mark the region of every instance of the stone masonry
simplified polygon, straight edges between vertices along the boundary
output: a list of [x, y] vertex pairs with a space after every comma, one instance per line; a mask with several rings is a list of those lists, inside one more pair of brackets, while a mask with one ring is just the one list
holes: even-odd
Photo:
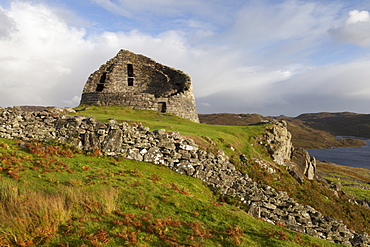
[[83, 91], [80, 104], [105, 105], [128, 106], [136, 110], [152, 110], [164, 113], [170, 113], [180, 117], [186, 118], [195, 122], [199, 122], [195, 102], [190, 76], [179, 70], [174, 69], [158, 63], [151, 59], [142, 55], [135, 54], [126, 50], [120, 50], [116, 56], [101, 66], [98, 70], [91, 74], [86, 83]]
[[[122, 155], [129, 159], [148, 162], [163, 165], [176, 172], [201, 179], [216, 193], [220, 193], [223, 197], [232, 197], [240, 201], [244, 206], [246, 212], [253, 216], [274, 224], [284, 225], [290, 229], [334, 242], [350, 246], [370, 246], [370, 237], [365, 233], [359, 233], [347, 228], [342, 221], [326, 217], [310, 206], [297, 203], [284, 192], [278, 191], [268, 186], [254, 182], [246, 175], [236, 170], [222, 150], [215, 154], [200, 150], [193, 140], [185, 138], [176, 132], [168, 132], [162, 129], [151, 131], [146, 127], [140, 124], [130, 125], [126, 123], [118, 123], [113, 119], [109, 120], [107, 124], [101, 123], [90, 117], [63, 115], [62, 111], [22, 112], [18, 106], [11, 108], [0, 108], [0, 138], [30, 140], [41, 140], [53, 139], [76, 146], [83, 150], [88, 151], [100, 150], [108, 155]], [[266, 136], [260, 143], [270, 150], [274, 149], [281, 154], [277, 155], [270, 155], [279, 162], [287, 162], [289, 152], [282, 143], [289, 142], [290, 138], [284, 123], [275, 122], [267, 130]], [[275, 138], [271, 133], [277, 134]]]

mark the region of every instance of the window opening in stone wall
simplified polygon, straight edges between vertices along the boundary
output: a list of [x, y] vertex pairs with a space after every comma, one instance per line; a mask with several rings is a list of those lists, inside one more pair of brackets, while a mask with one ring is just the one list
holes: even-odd
[[127, 64], [127, 73], [128, 77], [134, 77], [133, 66], [132, 64]]
[[134, 86], [134, 78], [128, 78], [128, 86]]
[[102, 92], [104, 89], [105, 88], [104, 83], [106, 82], [106, 78], [107, 72], [103, 72], [103, 73], [100, 78], [99, 83], [98, 83], [96, 88], [96, 92]]
[[100, 78], [100, 82], [98, 83], [105, 83], [106, 79], [106, 77], [107, 73], [105, 71]]
[[166, 102], [158, 102], [158, 108], [159, 112], [164, 113], [166, 113]]
[[98, 85], [97, 83], [96, 92], [102, 92], [104, 88], [104, 84], [99, 83]]

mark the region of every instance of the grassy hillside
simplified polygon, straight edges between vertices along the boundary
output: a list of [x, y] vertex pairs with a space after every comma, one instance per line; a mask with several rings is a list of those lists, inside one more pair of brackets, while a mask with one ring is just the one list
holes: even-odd
[[83, 154], [65, 147], [0, 139], [0, 155], [1, 159], [0, 174], [0, 246], [262, 246], [339, 246], [337, 245], [284, 229], [253, 218], [234, 206], [219, 202], [216, 196], [199, 180], [172, 172], [167, 168], [142, 162]]
[[266, 117], [256, 114], [233, 114], [224, 113], [220, 114], [200, 114], [199, 116], [202, 123], [222, 125], [247, 126], [258, 123], [272, 118], [280, 120], [285, 120], [288, 124], [288, 128], [292, 135], [292, 142], [294, 146], [306, 149], [324, 148], [341, 147], [348, 147], [365, 145], [362, 141], [355, 139], [336, 139], [334, 135], [331, 133], [329, 128], [327, 129], [315, 128], [316, 126], [307, 125], [306, 123], [297, 118], [292, 118], [283, 116], [277, 117]]
[[184, 136], [192, 137], [200, 148], [211, 152], [221, 148], [225, 153], [230, 156], [234, 165], [238, 166], [238, 163], [240, 154], [245, 154], [247, 158], [256, 157], [267, 157], [267, 153], [266, 149], [258, 145], [254, 137], [260, 135], [265, 129], [265, 125], [243, 126], [209, 125], [195, 123], [189, 120], [166, 114], [150, 111], [136, 111], [126, 107], [104, 106], [100, 107], [94, 106], [83, 106], [76, 108], [78, 115], [91, 116], [95, 117], [100, 121], [105, 122], [112, 117], [120, 121], [125, 121], [133, 124], [139, 122], [150, 128], [150, 130], [166, 129], [168, 131], [178, 132]]
[[352, 167], [338, 165], [333, 163], [325, 162], [320, 162], [320, 160], [317, 164], [317, 171], [324, 177], [330, 181], [334, 183], [341, 183], [343, 191], [357, 199], [370, 201], [370, 191], [355, 187], [350, 185], [359, 185], [363, 186], [370, 187], [370, 170], [368, 169]]
[[339, 147], [353, 147], [365, 145], [363, 141], [356, 139], [337, 139], [334, 135], [329, 132], [323, 130], [311, 128], [303, 122], [297, 119], [287, 119], [288, 126], [288, 130], [292, 133], [292, 142], [294, 146], [306, 149], [328, 148]]
[[[199, 180], [172, 172], [166, 168], [146, 163], [82, 153], [72, 149], [53, 144], [28, 143], [0, 139], [0, 246], [195, 246], [339, 246], [334, 244], [297, 233], [254, 219], [238, 208], [224, 203]], [[349, 227], [361, 232], [369, 231], [370, 210], [358, 205], [352, 205], [342, 193], [337, 197], [330, 191], [316, 181], [307, 181], [302, 185], [295, 181], [284, 168], [280, 168], [278, 173], [270, 174], [251, 161], [246, 167], [239, 162], [240, 154], [245, 154], [250, 160], [254, 157], [270, 161], [264, 147], [257, 144], [254, 137], [263, 134], [265, 125], [241, 126], [228, 126], [197, 124], [177, 117], [150, 111], [136, 111], [123, 107], [101, 107], [90, 106], [77, 108], [77, 115], [94, 116], [103, 122], [111, 118], [131, 123], [140, 122], [154, 130], [163, 128], [169, 131], [175, 131], [194, 139], [200, 147], [211, 152], [221, 148], [232, 158], [232, 162], [241, 170], [247, 172], [254, 180], [284, 191], [301, 203], [311, 205], [330, 217], [342, 219]]]
[[[320, 183], [316, 181], [307, 181], [302, 185], [292, 178], [288, 172], [282, 167], [276, 167], [279, 172], [274, 174], [269, 173], [254, 162], [252, 158], [257, 158], [266, 160], [267, 162], [271, 161], [264, 147], [257, 144], [254, 137], [262, 134], [267, 126], [263, 125], [237, 126], [199, 124], [187, 120], [172, 116], [150, 111], [135, 111], [129, 108], [105, 106], [104, 107], [88, 106], [87, 110], [84, 106], [77, 108], [79, 115], [95, 116], [102, 121], [112, 118], [134, 122], [141, 122], [153, 130], [162, 128], [172, 131], [176, 131], [195, 139], [201, 148], [211, 151], [216, 148], [221, 148], [231, 157], [231, 161], [237, 168], [246, 173], [257, 182], [269, 185], [279, 190], [286, 192], [300, 203], [310, 205], [325, 214], [331, 217], [343, 220], [349, 227], [361, 232], [366, 232], [370, 233], [370, 210], [348, 202], [348, 198], [343, 194], [339, 193], [339, 197], [337, 197]], [[240, 154], [244, 154], [249, 158], [250, 162], [247, 166], [240, 164]], [[209, 138], [213, 141], [216, 146], [210, 145]], [[368, 196], [370, 199], [370, 191], [364, 191]]]

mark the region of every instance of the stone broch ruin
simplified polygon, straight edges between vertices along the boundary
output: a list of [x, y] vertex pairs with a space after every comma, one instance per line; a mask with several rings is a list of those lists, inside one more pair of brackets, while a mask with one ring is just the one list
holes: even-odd
[[136, 54], [126, 50], [120, 50], [116, 56], [101, 66], [98, 70], [91, 74], [86, 83], [83, 91], [80, 104], [103, 105], [128, 106], [136, 110], [152, 110], [164, 113], [170, 113], [180, 117], [188, 119], [195, 122], [199, 122], [195, 102], [190, 76], [183, 72], [158, 63], [151, 59], [142, 55]]

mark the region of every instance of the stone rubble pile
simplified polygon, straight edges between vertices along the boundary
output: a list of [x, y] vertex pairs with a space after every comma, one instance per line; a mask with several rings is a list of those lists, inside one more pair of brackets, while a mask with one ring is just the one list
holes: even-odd
[[[140, 124], [132, 125], [125, 123], [118, 123], [113, 119], [109, 120], [107, 124], [97, 122], [95, 118], [88, 117], [63, 115], [63, 111], [48, 110], [40, 112], [23, 112], [17, 107], [11, 108], [0, 108], [0, 138], [28, 140], [32, 139], [39, 140], [53, 139], [72, 144], [83, 150], [88, 151], [100, 150], [108, 155], [124, 155], [130, 159], [164, 165], [177, 172], [200, 179], [206, 183], [212, 190], [226, 197], [233, 197], [242, 202], [249, 214], [256, 218], [262, 219], [273, 224], [283, 225], [290, 229], [334, 242], [350, 246], [370, 246], [370, 237], [365, 233], [361, 234], [348, 229], [342, 221], [326, 217], [310, 206], [298, 204], [284, 192], [278, 191], [268, 186], [253, 182], [248, 176], [236, 170], [222, 150], [215, 154], [200, 150], [192, 139], [187, 139], [176, 132], [168, 132], [164, 130], [151, 131], [146, 127]], [[276, 156], [280, 162], [285, 162], [290, 151], [281, 145], [280, 139], [288, 137], [278, 136], [274, 142], [273, 135], [269, 135], [269, 142], [271, 147], [282, 151], [283, 155]], [[276, 123], [274, 131], [285, 127], [282, 124]], [[287, 132], [281, 131], [287, 135], [291, 135]]]

